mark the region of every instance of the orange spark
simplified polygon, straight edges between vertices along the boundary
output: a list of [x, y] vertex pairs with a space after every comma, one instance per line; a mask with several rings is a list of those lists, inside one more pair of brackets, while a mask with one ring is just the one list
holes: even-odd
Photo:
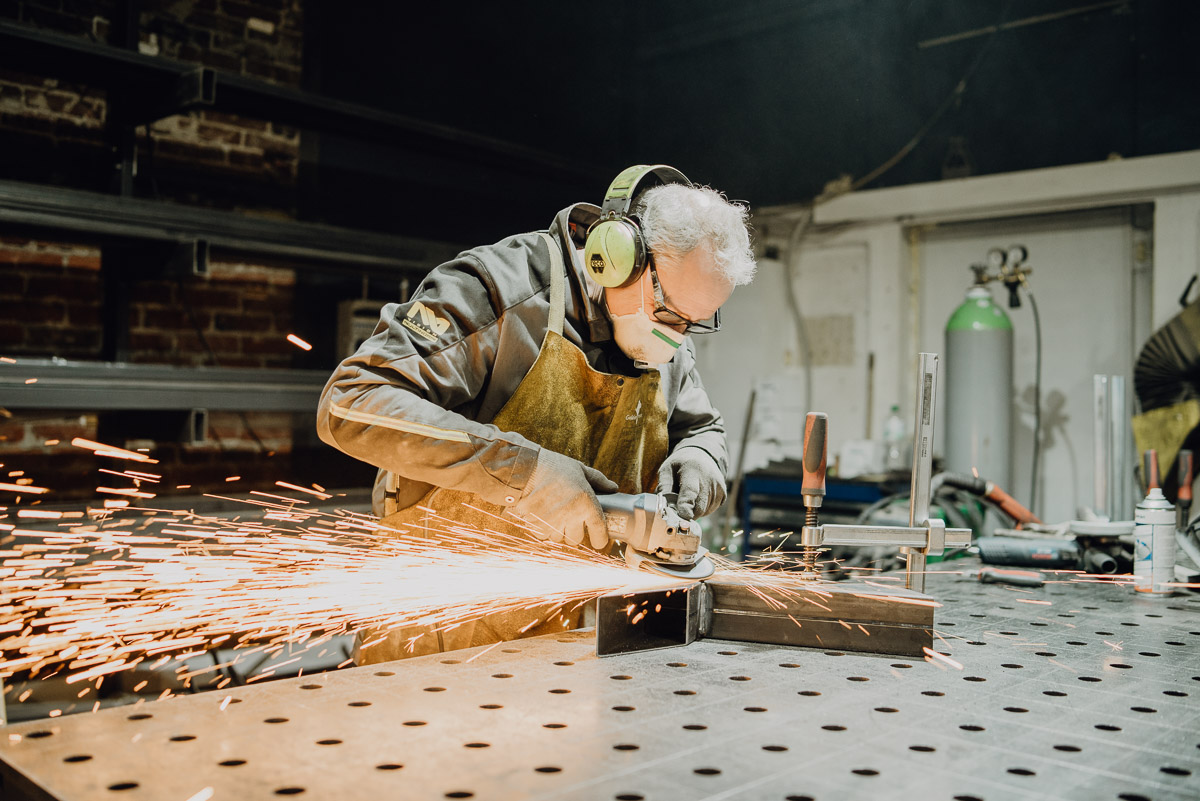
[[959, 670], [964, 669], [962, 664], [946, 655], [936, 651], [927, 647], [922, 647], [927, 660], [932, 659], [939, 660], [952, 667]]
[[51, 491], [47, 488], [28, 485], [12, 484], [0, 482], [0, 490], [20, 493], [37, 494], [44, 494]]
[[77, 437], [71, 440], [70, 445], [93, 451], [97, 455], [149, 463], [158, 463], [158, 461], [140, 453]]
[[312, 345], [295, 334], [287, 334], [287, 340], [298, 347], [306, 351], [311, 351]]

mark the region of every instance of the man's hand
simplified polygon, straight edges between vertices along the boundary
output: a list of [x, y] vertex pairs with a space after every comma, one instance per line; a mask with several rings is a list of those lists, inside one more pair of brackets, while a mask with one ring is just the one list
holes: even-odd
[[547, 533], [552, 541], [559, 542], [564, 540], [576, 546], [587, 541], [596, 551], [604, 548], [609, 542], [603, 512], [596, 497], [597, 492], [612, 493], [618, 491], [618, 485], [596, 470], [576, 460], [543, 447], [539, 454], [537, 463], [523, 494], [511, 510], [515, 514], [528, 520], [532, 529]]
[[658, 493], [677, 493], [676, 511], [682, 519], [690, 520], [707, 515], [720, 506], [726, 499], [726, 488], [725, 477], [714, 459], [703, 449], [696, 447], [682, 447], [673, 452], [661, 466], [658, 475]]

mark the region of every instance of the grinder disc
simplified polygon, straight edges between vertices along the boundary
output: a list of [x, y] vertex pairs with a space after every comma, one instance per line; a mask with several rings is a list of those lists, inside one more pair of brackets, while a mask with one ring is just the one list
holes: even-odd
[[708, 555], [708, 550], [702, 546], [698, 549], [695, 560], [690, 563], [673, 563], [655, 559], [630, 547], [624, 547], [624, 557], [627, 564], [635, 569], [643, 568], [672, 578], [696, 580], [704, 579], [713, 575], [715, 571], [715, 565]]

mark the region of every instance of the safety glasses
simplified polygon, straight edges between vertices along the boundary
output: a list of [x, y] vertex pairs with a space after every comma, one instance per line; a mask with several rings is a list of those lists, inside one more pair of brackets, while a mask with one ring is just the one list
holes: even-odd
[[683, 326], [682, 333], [687, 334], [704, 334], [717, 332], [721, 329], [720, 310], [716, 310], [711, 318], [701, 321], [693, 320], [667, 306], [665, 300], [665, 296], [661, 287], [654, 262], [650, 260], [649, 269], [652, 281], [655, 305], [652, 316], [659, 322], [674, 327]]

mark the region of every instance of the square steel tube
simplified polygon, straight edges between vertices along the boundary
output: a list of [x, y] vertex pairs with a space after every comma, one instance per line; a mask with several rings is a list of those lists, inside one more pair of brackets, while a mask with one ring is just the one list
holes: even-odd
[[[790, 589], [785, 593], [759, 588], [731, 577], [718, 577], [682, 587], [603, 596], [598, 602], [597, 653], [601, 656], [680, 646], [705, 638], [755, 642], [843, 651], [919, 656], [933, 644], [934, 610], [939, 604], [927, 595], [898, 587], [882, 587], [852, 582], [840, 584], [814, 583], [811, 588]], [[773, 602], [763, 599], [765, 593]]]

